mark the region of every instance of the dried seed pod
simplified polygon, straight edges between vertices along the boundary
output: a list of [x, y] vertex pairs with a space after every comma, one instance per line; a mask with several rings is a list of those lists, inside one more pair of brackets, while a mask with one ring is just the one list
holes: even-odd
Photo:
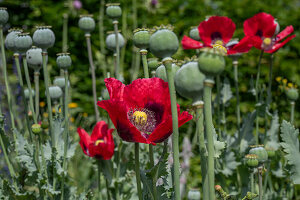
[[93, 15], [81, 15], [78, 23], [79, 28], [84, 31], [89, 34], [91, 32], [95, 29], [95, 20], [93, 19]]
[[51, 26], [37, 26], [37, 30], [34, 32], [33, 37], [33, 41], [34, 45], [35, 45], [40, 48], [44, 50], [42, 51], [46, 51], [49, 48], [53, 46], [55, 42], [55, 36], [52, 30], [51, 31]]

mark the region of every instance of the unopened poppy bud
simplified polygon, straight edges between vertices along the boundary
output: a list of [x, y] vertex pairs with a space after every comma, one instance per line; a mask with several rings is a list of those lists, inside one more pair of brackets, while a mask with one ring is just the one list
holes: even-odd
[[202, 72], [207, 76], [213, 77], [222, 73], [225, 67], [225, 64], [224, 53], [217, 49], [207, 48], [203, 48], [201, 53], [198, 59], [198, 66], [201, 72]]
[[37, 135], [41, 133], [42, 129], [40, 124], [33, 124], [31, 128], [33, 133]]
[[295, 88], [290, 88], [286, 90], [286, 94], [289, 100], [292, 101], [296, 101], [298, 99], [299, 95], [298, 90]]
[[13, 52], [16, 52], [15, 40], [19, 33], [23, 32], [22, 31], [21, 29], [13, 28], [14, 29], [9, 29], [9, 33], [7, 35], [5, 39], [5, 47], [9, 50]]
[[222, 190], [222, 187], [219, 185], [215, 185], [215, 190], [218, 191]]
[[194, 61], [192, 61], [182, 65], [180, 69], [176, 72], [176, 74], [174, 78], [176, 91], [182, 96], [186, 98], [190, 98], [194, 101], [198, 100], [202, 97], [203, 82], [205, 78], [205, 75], [201, 72], [200, 71], [198, 67], [198, 63]]
[[121, 17], [122, 13], [122, 10], [119, 3], [109, 3], [111, 4], [106, 4], [107, 8], [106, 7], [106, 12], [107, 16], [115, 20]]
[[264, 148], [266, 149], [268, 156], [268, 158], [273, 158], [275, 156], [276, 152], [274, 149], [275, 148], [269, 147]]
[[49, 123], [47, 119], [43, 119], [41, 125], [42, 129], [48, 129], [49, 127]]
[[[166, 82], [168, 82], [167, 78], [166, 69], [164, 65], [160, 65], [156, 70], [156, 77], [163, 79]], [[172, 71], [174, 77], [177, 71], [178, 71], [180, 67], [173, 63], [172, 66]]]
[[[106, 38], [106, 44], [107, 48], [111, 50], [112, 51], [116, 51], [116, 37], [115, 33], [113, 33], [109, 34]], [[118, 34], [118, 45], [120, 50], [125, 44], [125, 41], [123, 35], [119, 33]]]
[[49, 89], [50, 98], [55, 100], [61, 97], [63, 93], [60, 87], [56, 86], [50, 86]]
[[91, 32], [95, 29], [95, 20], [93, 19], [93, 15], [81, 15], [78, 23], [79, 28], [84, 31], [84, 32], [89, 34]]
[[190, 189], [188, 193], [188, 200], [197, 200], [201, 199], [201, 194], [199, 190], [200, 189]]
[[42, 49], [40, 48], [38, 48], [34, 46], [30, 48], [26, 53], [26, 58], [28, 65], [28, 66], [37, 71], [41, 69], [42, 65]]
[[52, 30], [51, 31], [51, 26], [37, 26], [37, 30], [34, 32], [33, 37], [33, 41], [34, 45], [35, 45], [40, 48], [44, 50], [46, 50], [54, 45], [55, 41], [55, 36]]
[[66, 70], [72, 65], [72, 61], [70, 55], [69, 57], [69, 53], [61, 53], [57, 54], [58, 58], [57, 56], [56, 62], [58, 67], [64, 70]]
[[133, 42], [136, 47], [140, 49], [147, 49], [149, 46], [150, 34], [148, 30], [149, 29], [138, 29], [133, 32], [135, 32], [133, 36]]
[[150, 50], [152, 54], [159, 58], [165, 58], [170, 57], [177, 52], [177, 51], [179, 47], [179, 42], [177, 37], [175, 33], [171, 30], [170, 30], [166, 27], [162, 27], [162, 28], [158, 30], [153, 34], [151, 35], [149, 43]]
[[156, 69], [159, 65], [158, 59], [156, 58], [149, 58], [148, 61], [148, 67], [151, 69]]
[[0, 7], [0, 26], [2, 26], [6, 24], [9, 18], [8, 11], [7, 13], [7, 8], [3, 7]]
[[32, 44], [32, 39], [29, 34], [30, 33], [21, 33], [17, 34], [17, 36], [14, 41], [15, 43], [15, 47], [18, 52], [24, 54], [27, 50], [31, 48]]
[[246, 162], [249, 167], [257, 167], [258, 165], [257, 155], [255, 154], [248, 154], [244, 157], [246, 158]]
[[199, 33], [199, 31], [197, 27], [194, 27], [190, 30], [189, 35], [192, 39], [193, 39], [197, 41], [200, 41], [201, 39]]
[[260, 163], [265, 163], [263, 162], [267, 161], [268, 157], [268, 153], [267, 152], [263, 146], [264, 145], [256, 145], [254, 146], [250, 149], [249, 154], [253, 154], [257, 155], [257, 159], [259, 162]]
[[[24, 91], [25, 98], [28, 100], [30, 97], [29, 93], [29, 89], [27, 87]], [[35, 96], [35, 92], [32, 88], [31, 90], [31, 93], [33, 97]]]

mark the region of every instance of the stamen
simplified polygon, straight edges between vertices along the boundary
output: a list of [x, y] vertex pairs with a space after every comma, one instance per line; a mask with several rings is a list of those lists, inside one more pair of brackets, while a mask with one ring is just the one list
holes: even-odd
[[131, 109], [127, 114], [129, 121], [140, 131], [148, 134], [152, 133], [156, 126], [156, 122], [155, 113], [145, 108], [140, 109], [136, 108], [135, 109]]
[[272, 41], [271, 38], [265, 38], [263, 41], [264, 44], [266, 45], [270, 45]]
[[147, 123], [147, 114], [145, 112], [141, 111], [135, 111], [133, 114], [133, 115], [135, 122], [135, 123], [139, 124], [144, 125]]
[[104, 143], [104, 140], [98, 140], [95, 142], [95, 146], [97, 146], [101, 143]]
[[223, 47], [223, 41], [221, 40], [217, 40], [216, 39], [215, 44], [222, 45]]
[[214, 49], [217, 49], [225, 53], [226, 55], [227, 53], [227, 49], [223, 46], [219, 44], [216, 44], [212, 45]]

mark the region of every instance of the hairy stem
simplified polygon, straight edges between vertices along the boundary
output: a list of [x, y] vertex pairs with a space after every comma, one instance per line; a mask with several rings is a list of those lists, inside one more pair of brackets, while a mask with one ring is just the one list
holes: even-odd
[[295, 107], [295, 103], [293, 100], [291, 103], [290, 101], [291, 107], [291, 116], [290, 114], [291, 117], [290, 118], [291, 124], [294, 124], [294, 115]]
[[35, 111], [37, 120], [39, 120], [39, 79], [40, 73], [37, 69], [34, 73], [34, 77], [35, 89]]
[[272, 81], [273, 65], [274, 55], [273, 52], [270, 56], [270, 62], [269, 77], [268, 87], [267, 94], [267, 101], [268, 107], [272, 101]]
[[236, 59], [237, 60], [233, 60], [234, 74], [235, 87], [236, 93], [236, 108], [237, 124], [237, 129], [239, 133], [240, 129], [240, 105], [239, 90], [238, 73], [238, 60]]
[[118, 79], [120, 79], [120, 73], [119, 75], [120, 69], [120, 52], [119, 43], [118, 39], [119, 41], [118, 34], [118, 21], [116, 20], [114, 21], [113, 22], [114, 26], [114, 30], [116, 43], [116, 62], [115, 73], [115, 77]]
[[137, 186], [138, 196], [139, 200], [142, 200], [143, 199], [142, 196], [141, 182], [140, 173], [139, 155], [139, 143], [135, 143], [135, 164], [136, 180]]

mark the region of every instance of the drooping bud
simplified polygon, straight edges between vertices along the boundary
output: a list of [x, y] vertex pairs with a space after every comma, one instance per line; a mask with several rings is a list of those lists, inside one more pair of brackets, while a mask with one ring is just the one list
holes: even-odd
[[200, 41], [201, 39], [199, 33], [199, 31], [197, 27], [192, 27], [192, 28], [189, 33], [189, 36], [193, 39], [197, 41]]
[[114, 20], [116, 20], [121, 17], [122, 13], [122, 10], [119, 3], [109, 3], [111, 4], [106, 4], [107, 8], [106, 9], [106, 13], [108, 16], [109, 17], [113, 19]]
[[163, 59], [169, 57], [176, 53], [179, 47], [179, 43], [178, 39], [176, 35], [172, 30], [172, 27], [168, 26], [161, 26], [151, 35], [150, 40], [150, 44], [149, 45], [151, 53], [157, 57]]
[[267, 161], [268, 157], [268, 153], [267, 152], [263, 146], [264, 145], [254, 145], [256, 146], [252, 146], [249, 152], [249, 154], [253, 154], [257, 155], [257, 160], [260, 162], [258, 163], [263, 163]]
[[26, 58], [28, 65], [28, 66], [37, 71], [41, 69], [42, 65], [42, 49], [40, 48], [38, 48], [34, 46], [30, 48], [26, 53]]
[[85, 33], [89, 34], [91, 32], [95, 29], [95, 20], [93, 19], [93, 15], [80, 15], [80, 18], [78, 24], [79, 28], [85, 32]]
[[[160, 78], [167, 82], [168, 81], [167, 78], [166, 69], [164, 65], [160, 65], [156, 70], [156, 77]], [[174, 77], [177, 71], [178, 71], [180, 67], [174, 63], [172, 63], [172, 69], [173, 77]]]
[[202, 53], [200, 55], [198, 59], [198, 66], [201, 72], [203, 72], [206, 76], [213, 77], [222, 73], [225, 67], [225, 64], [224, 53], [217, 49], [208, 48], [205, 48], [201, 49]]
[[[112, 51], [116, 51], [116, 37], [115, 33], [111, 32], [108, 33], [110, 33], [106, 38], [106, 44], [107, 48], [111, 50]], [[122, 34], [120, 33], [118, 33], [118, 43], [119, 49], [123, 48], [123, 47], [125, 44], [125, 40]]]
[[188, 200], [197, 200], [201, 199], [201, 194], [199, 189], [190, 189], [188, 193]]
[[31, 128], [33, 133], [36, 135], [40, 134], [42, 130], [42, 128], [40, 124], [33, 124]]
[[17, 36], [14, 41], [15, 42], [15, 46], [16, 50], [17, 51], [22, 54], [23, 54], [28, 50], [31, 48], [32, 44], [32, 39], [29, 34], [30, 33], [21, 33], [17, 34]]
[[61, 97], [63, 93], [60, 87], [56, 86], [50, 86], [49, 89], [49, 94], [51, 99], [56, 100]]
[[70, 55], [69, 57], [69, 53], [61, 53], [57, 54], [58, 58], [57, 56], [56, 62], [58, 67], [64, 70], [66, 70], [72, 65], [72, 61]]
[[258, 165], [258, 160], [257, 158], [259, 157], [255, 154], [248, 154], [244, 157], [246, 158], [246, 162], [249, 167], [257, 167]]
[[35, 45], [40, 48], [44, 50], [42, 51], [46, 51], [49, 48], [53, 46], [55, 42], [55, 36], [52, 30], [51, 31], [51, 26], [36, 26], [37, 30], [34, 32], [33, 37], [33, 41], [34, 45]]
[[16, 52], [15, 40], [18, 35], [18, 34], [22, 32], [22, 29], [14, 28], [10, 29], [9, 29], [8, 33], [5, 39], [5, 47], [9, 50], [13, 52]]
[[9, 18], [9, 15], [7, 11], [7, 8], [3, 7], [0, 7], [0, 26], [3, 27], [7, 22]]
[[147, 49], [149, 46], [150, 34], [148, 29], [143, 28], [141, 29], [136, 29], [134, 32], [133, 38], [133, 42], [136, 47], [140, 49]]

